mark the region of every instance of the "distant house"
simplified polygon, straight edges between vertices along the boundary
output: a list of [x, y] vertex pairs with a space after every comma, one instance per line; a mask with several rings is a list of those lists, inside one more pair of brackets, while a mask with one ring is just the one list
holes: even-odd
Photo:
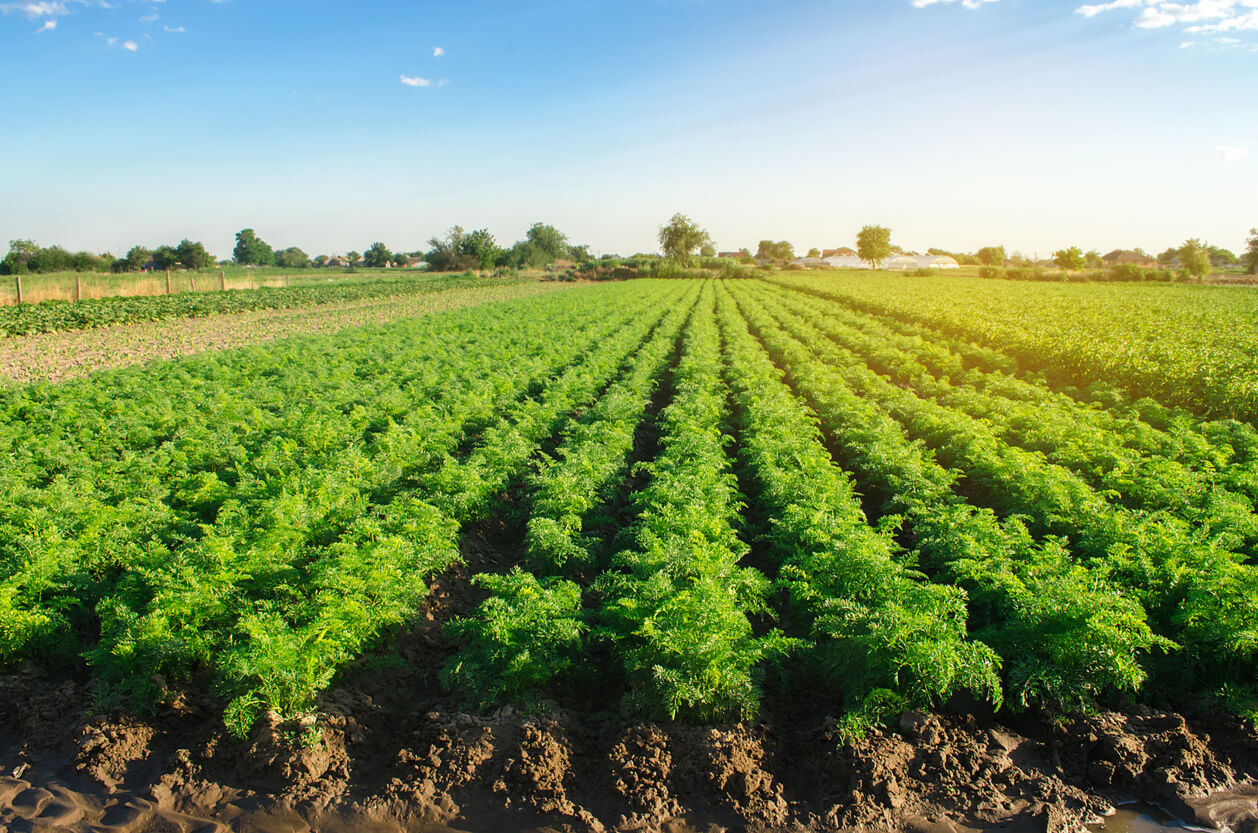
[[351, 264], [349, 260], [342, 256], [337, 255], [329, 258], [325, 265], [328, 268], [349, 268]]
[[742, 256], [740, 251], [725, 251], [718, 254], [718, 258], [738, 259]]
[[851, 248], [845, 247], [834, 249], [826, 249], [822, 251], [821, 257], [824, 259], [838, 256], [841, 257], [855, 257], [858, 253]]
[[421, 256], [406, 256], [399, 259], [399, 266], [411, 269], [426, 269], [429, 265], [427, 261]]
[[1129, 264], [1145, 268], [1153, 268], [1158, 264], [1152, 256], [1129, 250], [1115, 250], [1101, 257], [1105, 264], [1111, 266]]
[[805, 268], [827, 268], [831, 265], [824, 259], [815, 257], [803, 257], [791, 261], [791, 265], [798, 266]]

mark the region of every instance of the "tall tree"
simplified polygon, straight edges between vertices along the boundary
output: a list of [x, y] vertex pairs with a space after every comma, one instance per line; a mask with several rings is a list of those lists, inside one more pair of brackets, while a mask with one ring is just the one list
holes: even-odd
[[669, 224], [659, 227], [658, 238], [662, 253], [667, 258], [679, 261], [684, 265], [689, 265], [691, 257], [695, 251], [712, 243], [708, 233], [685, 215], [677, 213], [670, 219]]
[[179, 257], [175, 248], [163, 244], [153, 251], [152, 260], [156, 268], [165, 270], [173, 268], [179, 264]]
[[1211, 269], [1209, 248], [1197, 238], [1188, 239], [1180, 248], [1179, 254], [1184, 272], [1200, 281]]
[[272, 265], [275, 261], [275, 256], [272, 247], [257, 237], [253, 229], [245, 228], [236, 234], [236, 244], [232, 255], [236, 263], [243, 265]]
[[276, 265], [286, 268], [304, 268], [308, 266], [310, 261], [306, 253], [298, 247], [290, 247], [275, 253], [275, 261]]
[[1246, 249], [1242, 256], [1242, 260], [1249, 274], [1258, 274], [1258, 227], [1251, 229], [1249, 237], [1246, 242]]
[[566, 235], [560, 232], [552, 226], [538, 222], [532, 225], [526, 233], [526, 239], [533, 247], [547, 258], [545, 263], [550, 263], [556, 260], [567, 258], [570, 254], [570, 249]]
[[466, 234], [462, 239], [459, 252], [462, 255], [474, 258], [479, 268], [487, 270], [495, 267], [503, 256], [504, 252], [497, 244], [492, 234], [486, 229], [479, 229]]
[[1078, 246], [1075, 246], [1054, 252], [1053, 259], [1055, 264], [1060, 268], [1067, 271], [1077, 271], [1083, 268], [1085, 263], [1085, 255]]
[[385, 268], [392, 260], [392, 254], [382, 242], [374, 242], [363, 255], [364, 265], [370, 268]]
[[146, 247], [137, 245], [131, 248], [127, 253], [122, 262], [125, 263], [125, 271], [134, 272], [138, 272], [148, 263], [154, 253]]
[[1003, 245], [1001, 246], [989, 246], [981, 248], [976, 252], [976, 257], [981, 264], [987, 266], [1003, 266], [1007, 258], [1006, 251]]
[[200, 242], [195, 242], [185, 238], [175, 248], [176, 255], [180, 264], [188, 269], [197, 270], [207, 268], [212, 261], [212, 257]]
[[30, 271], [30, 261], [41, 249], [34, 241], [22, 239], [10, 240], [10, 249], [7, 255], [0, 264], [0, 272], [7, 274], [24, 274]]
[[794, 259], [794, 252], [793, 245], [786, 241], [775, 242], [770, 240], [762, 240], [759, 244], [756, 256], [757, 260], [766, 260], [778, 263], [785, 263]]
[[814, 247], [809, 249], [807, 255], [808, 258], [821, 258], [821, 253], [819, 249]]
[[1102, 256], [1097, 250], [1089, 250], [1084, 256], [1085, 267], [1092, 269], [1098, 269], [1103, 267], [1104, 263]]
[[885, 227], [873, 225], [866, 225], [859, 231], [857, 239], [857, 253], [861, 260], [871, 264], [875, 268], [880, 268], [882, 263], [891, 253], [891, 230]]

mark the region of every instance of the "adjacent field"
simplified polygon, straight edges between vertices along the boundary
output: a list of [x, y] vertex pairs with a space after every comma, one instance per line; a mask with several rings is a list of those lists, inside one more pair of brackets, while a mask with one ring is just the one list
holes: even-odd
[[441, 292], [454, 288], [469, 288], [515, 282], [510, 280], [465, 276], [391, 275], [376, 274], [348, 279], [342, 274], [337, 279], [308, 277], [298, 285], [263, 286], [258, 288], [179, 292], [171, 294], [95, 298], [78, 302], [52, 301], [0, 307], [0, 337], [5, 337], [105, 327], [123, 324], [193, 318], [252, 311], [303, 308], [322, 304], [355, 302]]
[[473, 709], [563, 707], [701, 724], [756, 718], [770, 686], [825, 703], [836, 737], [852, 742], [906, 712], [971, 697], [985, 709], [1063, 715], [1121, 702], [1210, 702], [1252, 714], [1258, 677], [1258, 433], [1252, 423], [1258, 341], [1249, 294], [1181, 287], [1049, 287], [823, 275], [756, 281], [637, 281], [522, 297], [382, 324], [0, 392], [0, 664], [88, 670], [100, 702], [152, 708], [189, 689], [212, 689], [218, 716], [241, 737], [268, 713], [299, 719], [424, 621], [447, 624], [424, 635], [439, 648], [409, 655], [413, 674], [435, 681]]
[[271, 309], [115, 325], [103, 328], [48, 332], [0, 339], [0, 378], [17, 382], [56, 381], [85, 376], [101, 370], [119, 368], [151, 361], [263, 343], [297, 335], [326, 334], [373, 324], [379, 324], [464, 307], [562, 290], [572, 284], [529, 281], [500, 281], [484, 285], [465, 285], [457, 281], [441, 291], [413, 292], [354, 301], [332, 301], [304, 307]]

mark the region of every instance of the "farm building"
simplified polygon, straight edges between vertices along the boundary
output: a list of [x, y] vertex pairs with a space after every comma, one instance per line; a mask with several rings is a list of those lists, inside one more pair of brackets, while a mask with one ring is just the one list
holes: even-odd
[[863, 270], [872, 269], [871, 265], [862, 260], [854, 254], [850, 255], [835, 255], [825, 258], [824, 261], [833, 268], [846, 269], [859, 269]]
[[[904, 271], [922, 269], [933, 269], [950, 270], [959, 268], [958, 262], [950, 256], [914, 255], [900, 255], [885, 259], [880, 268], [890, 271]], [[866, 270], [872, 268], [870, 264], [853, 255], [836, 255], [825, 258], [823, 262], [833, 268]]]
[[825, 259], [814, 257], [803, 257], [791, 261], [791, 265], [801, 266], [805, 268], [824, 268], [830, 265]]
[[923, 268], [919, 262], [919, 257], [910, 255], [895, 255], [884, 260], [881, 265], [881, 268], [888, 271], [903, 271], [912, 270]]
[[823, 259], [838, 256], [856, 256], [857, 252], [852, 249], [847, 247], [841, 247], [836, 249], [824, 249], [821, 255]]
[[1106, 265], [1132, 264], [1137, 266], [1149, 268], [1156, 266], [1156, 260], [1148, 255], [1129, 250], [1115, 250], [1101, 257]]
[[934, 256], [928, 255], [926, 256], [920, 256], [916, 258], [919, 264], [919, 268], [938, 269], [948, 270], [961, 268], [959, 264], [953, 257], [945, 255], [940, 255]]

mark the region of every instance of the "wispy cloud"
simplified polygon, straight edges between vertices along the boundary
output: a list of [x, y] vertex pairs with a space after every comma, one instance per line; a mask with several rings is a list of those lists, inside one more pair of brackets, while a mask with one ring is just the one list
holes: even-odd
[[[922, 8], [941, 3], [946, 4], [956, 2], [956, 0], [912, 0], [912, 5], [917, 8]], [[962, 6], [968, 9], [976, 9], [987, 3], [995, 2], [998, 0], [961, 0]]]
[[36, 34], [54, 30], [57, 28], [57, 20], [53, 19], [48, 19], [36, 32]]
[[177, 26], [173, 27], [168, 25], [163, 25], [163, 31], [170, 33], [182, 33], [186, 32], [185, 27], [181, 26]]
[[1104, 12], [1120, 9], [1131, 8], [1140, 8], [1144, 6], [1145, 0], [1113, 0], [1109, 2], [1081, 6], [1076, 9], [1076, 13], [1086, 17], [1093, 17]]
[[1238, 161], [1248, 156], [1248, 149], [1242, 147], [1231, 145], [1219, 145], [1216, 150], [1225, 162], [1233, 162]]
[[445, 50], [441, 47], [438, 46], [433, 48], [433, 57], [439, 57], [445, 55]]
[[447, 79], [443, 79], [437, 80], [415, 76], [400, 75], [400, 80], [402, 85], [419, 88], [440, 87], [444, 87], [449, 83]]
[[1136, 28], [1152, 30], [1177, 27], [1190, 34], [1214, 34], [1228, 32], [1258, 31], [1258, 0], [1194, 0], [1190, 2], [1166, 2], [1162, 0], [1112, 0], [1108, 2], [1082, 5], [1075, 9], [1077, 14], [1090, 18], [1106, 12], [1123, 9], [1139, 11], [1131, 25]]
[[159, 16], [155, 13], [151, 13], [153, 14], [146, 15], [139, 18], [139, 22], [144, 23], [148, 23], [153, 22], [159, 19]]
[[17, 13], [24, 15], [32, 20], [45, 16], [69, 15], [69, 11], [63, 2], [11, 2], [0, 4], [0, 12], [6, 15]]
[[126, 41], [122, 43], [122, 49], [132, 52], [137, 52], [139, 48], [138, 44], [134, 41]]

